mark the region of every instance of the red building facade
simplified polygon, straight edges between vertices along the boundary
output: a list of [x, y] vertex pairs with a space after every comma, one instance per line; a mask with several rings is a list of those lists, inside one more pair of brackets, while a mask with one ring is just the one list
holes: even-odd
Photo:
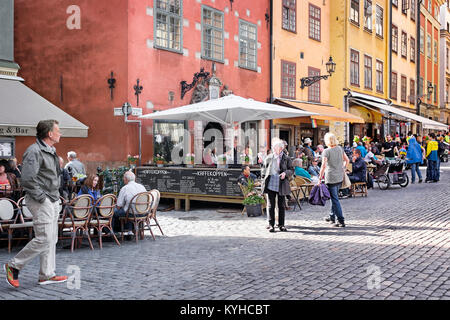
[[[128, 102], [134, 107], [142, 108], [143, 114], [189, 104], [193, 95], [199, 93], [194, 86], [181, 97], [181, 82], [191, 83], [194, 75], [202, 69], [211, 74], [215, 65], [215, 76], [235, 94], [261, 101], [267, 101], [270, 97], [270, 24], [269, 20], [270, 0], [264, 0], [239, 2], [220, 0], [73, 0], [15, 0], [15, 60], [21, 66], [20, 75], [29, 87], [89, 127], [88, 138], [63, 138], [57, 147], [60, 155], [74, 149], [91, 172], [99, 165], [112, 166], [125, 163], [128, 154], [135, 155], [139, 152], [139, 127], [134, 123], [125, 123], [123, 116], [114, 116], [114, 109]], [[174, 130], [187, 126], [193, 134], [195, 123], [167, 123], [142, 120], [142, 162], [146, 163], [153, 157], [156, 146], [154, 140], [158, 145], [164, 132], [172, 145], [179, 138]], [[34, 139], [30, 137], [19, 140], [16, 146], [19, 159], [25, 149]], [[258, 122], [256, 126], [268, 128], [268, 121]], [[110, 90], [111, 71], [115, 80], [114, 88]], [[137, 96], [135, 88], [138, 80], [142, 89]], [[202, 123], [203, 129], [209, 125]], [[130, 115], [129, 119], [138, 119]]]

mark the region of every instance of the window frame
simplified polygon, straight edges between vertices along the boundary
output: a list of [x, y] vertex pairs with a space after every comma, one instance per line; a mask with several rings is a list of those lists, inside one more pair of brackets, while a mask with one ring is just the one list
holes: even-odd
[[[153, 47], [160, 50], [164, 50], [176, 53], [183, 54], [183, 0], [179, 0], [180, 4], [180, 13], [179, 15], [166, 11], [162, 9], [158, 8], [158, 4], [159, 0], [154, 0], [154, 4], [153, 2], [155, 12], [154, 13], [154, 20], [153, 24], [154, 28], [153, 34], [154, 38]], [[157, 35], [158, 27], [157, 29], [158, 21], [158, 13], [166, 15], [166, 22], [169, 30], [170, 26], [170, 18], [179, 19], [180, 35], [180, 48], [179, 50], [167, 47], [162, 46], [158, 44]], [[169, 37], [167, 41], [169, 44]]]
[[[406, 32], [402, 30], [401, 35], [401, 41], [400, 39], [401, 45], [401, 49], [400, 47], [401, 53], [401, 57], [407, 59], [408, 49], [408, 36]], [[403, 43], [403, 39], [405, 40]]]
[[[369, 32], [372, 33], [373, 27], [373, 5], [372, 0], [364, 0], [364, 22], [364, 29]], [[370, 15], [368, 15], [366, 14], [368, 10], [366, 8], [366, 4], [370, 4]], [[370, 24], [370, 27], [366, 26], [369, 24]], [[371, 21], [368, 24], [367, 22]]]
[[[376, 91], [379, 93], [384, 93], [384, 63], [382, 60], [376, 59]], [[381, 65], [381, 69], [380, 71], [378, 67], [380, 65]], [[380, 84], [381, 89], [380, 90], [378, 84]]]
[[[239, 61], [238, 63], [239, 67], [245, 69], [253, 71], [257, 71], [258, 67], [258, 29], [257, 25], [249, 22], [239, 18]], [[249, 42], [254, 42], [255, 47], [254, 51], [255, 61], [255, 68], [249, 67], [248, 64], [248, 58], [247, 61], [247, 65], [245, 65], [241, 64], [241, 39], [246, 40]], [[254, 40], [249, 38], [250, 37], [243, 37], [241, 31], [241, 24], [245, 24], [249, 26], [254, 27], [255, 31], [255, 38]]]
[[[224, 12], [208, 6], [206, 5], [202, 5], [201, 8], [201, 58], [207, 60], [216, 61], [214, 62], [224, 63]], [[209, 57], [205, 55], [205, 45], [204, 40], [205, 42], [204, 35], [205, 26], [204, 19], [204, 10], [210, 10], [213, 14], [215, 13], [219, 13], [222, 17], [222, 30], [221, 28], [222, 40], [221, 47], [222, 51], [221, 56], [222, 54], [222, 59], [217, 59], [213, 57]], [[212, 26], [207, 26], [213, 30], [219, 31], [219, 28], [216, 27], [211, 25]], [[213, 48], [212, 46], [211, 50], [212, 54], [214, 52]]]
[[415, 90], [415, 80], [412, 78], [410, 78], [410, 92], [409, 103], [411, 104], [415, 104], [415, 94], [416, 96], [415, 92], [416, 88]]
[[414, 62], [415, 64], [416, 56], [416, 42], [415, 38], [411, 36], [410, 39], [410, 62]]
[[[290, 32], [297, 33], [297, 22], [296, 24], [297, 16], [297, 0], [282, 0], [281, 3], [282, 8], [281, 13], [281, 22], [282, 29]], [[290, 29], [291, 23], [290, 14], [290, 10], [293, 10], [294, 14], [294, 22], [293, 20], [294, 26], [294, 30]], [[283, 14], [286, 7], [288, 10], [287, 19], [287, 23], [288, 27], [286, 28], [284, 25], [284, 18]], [[293, 6], [291, 1], [295, 2], [294, 3]], [[284, 3], [288, 2], [288, 4]]]
[[[379, 38], [384, 39], [384, 8], [377, 4], [376, 7], [376, 21], [375, 25], [376, 31], [375, 33]], [[381, 35], [378, 31], [379, 28], [381, 28]], [[379, 16], [381, 19], [380, 24], [378, 20]], [[381, 13], [381, 15], [379, 15], [379, 9]]]
[[398, 28], [396, 25], [392, 24], [391, 27], [391, 51], [397, 54], [398, 54]]
[[426, 55], [425, 54], [425, 33], [423, 28], [421, 27], [420, 26], [419, 39], [419, 50], [420, 54]]
[[[350, 21], [358, 26], [360, 25], [360, 0], [351, 0], [350, 3], [350, 12], [349, 17]], [[352, 5], [357, 4], [357, 9]], [[354, 19], [358, 18], [357, 19], [357, 20]]]
[[[308, 9], [309, 21], [308, 19], [309, 28], [308, 30], [309, 38], [316, 41], [321, 42], [321, 8], [310, 3], [309, 4]], [[316, 22], [318, 21], [318, 38], [315, 38], [313, 34], [313, 36], [311, 36], [311, 22]], [[311, 9], [316, 10], [318, 10], [319, 16], [319, 18], [313, 17], [311, 14]], [[313, 23], [314, 27], [316, 25]]]
[[[391, 74], [390, 93], [390, 98], [394, 100], [398, 100], [398, 73], [394, 71], [392, 71]], [[395, 77], [394, 76], [395, 74]], [[394, 80], [395, 79], [395, 82]]]
[[[366, 89], [373, 90], [373, 76], [372, 78], [373, 72], [373, 68], [372, 57], [366, 54], [364, 54], [364, 88]], [[370, 66], [365, 62], [370, 61]], [[368, 80], [367, 74], [371, 75], [370, 76], [370, 79], [369, 78]], [[370, 81], [369, 87], [367, 84], [369, 83], [369, 79]]]
[[407, 102], [407, 77], [405, 75], [401, 75], [401, 80], [400, 85], [401, 91], [400, 98], [401, 102]]
[[[281, 71], [280, 73], [281, 77], [280, 81], [281, 83], [281, 87], [280, 94], [281, 98], [291, 99], [295, 100], [296, 98], [296, 63], [294, 62], [289, 61], [285, 60], [281, 60]], [[294, 92], [293, 96], [289, 96], [289, 79], [293, 79], [294, 83]], [[288, 78], [287, 85], [287, 91], [288, 95], [283, 95], [283, 81], [286, 76]], [[294, 75], [289, 74], [289, 66], [293, 66], [294, 68]], [[284, 68], [282, 67], [286, 64], [288, 67], [288, 73], [284, 73]]]
[[[321, 93], [321, 87], [320, 85], [321, 81], [318, 81], [308, 87], [308, 102], [315, 102], [320, 103]], [[320, 76], [321, 69], [320, 71], [320, 69], [308, 66], [308, 75], [309, 77], [314, 76]], [[316, 96], [312, 91], [316, 90], [317, 88], [318, 95]], [[313, 98], [318, 98], [316, 99], [311, 99]]]
[[434, 38], [433, 43], [433, 51], [434, 49], [433, 56], [433, 60], [434, 64], [438, 64], [438, 43]]
[[426, 42], [427, 52], [427, 58], [431, 60], [432, 58], [432, 38], [430, 34], [428, 32], [427, 34], [427, 39], [426, 37], [427, 44]]
[[[350, 85], [359, 87], [360, 85], [360, 52], [354, 49], [350, 49]], [[357, 61], [353, 61], [353, 54], [355, 53], [357, 57]], [[357, 82], [353, 82], [355, 75], [357, 78]], [[356, 75], [352, 72], [357, 71]], [[355, 66], [356, 64], [356, 66], [355, 70], [352, 68]]]
[[416, 3], [415, 1], [417, 0], [409, 0], [411, 1], [410, 4], [410, 19], [414, 21], [416, 21]]

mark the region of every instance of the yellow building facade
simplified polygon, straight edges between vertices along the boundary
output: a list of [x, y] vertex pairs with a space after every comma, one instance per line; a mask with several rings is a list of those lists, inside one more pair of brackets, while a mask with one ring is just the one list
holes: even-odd
[[366, 122], [362, 124], [351, 125], [344, 123], [338, 123], [331, 129], [342, 139], [348, 139], [355, 135], [362, 136], [367, 135], [373, 137], [381, 134], [382, 115], [374, 109], [369, 109], [360, 105], [350, 103], [344, 98], [348, 92], [361, 94], [369, 98], [377, 99], [381, 102], [388, 98], [388, 47], [387, 42], [388, 34], [388, 25], [389, 1], [385, 0], [334, 0], [329, 2], [331, 6], [330, 27], [331, 55], [336, 62], [336, 71], [330, 80], [331, 89], [330, 96], [330, 103], [363, 118]]

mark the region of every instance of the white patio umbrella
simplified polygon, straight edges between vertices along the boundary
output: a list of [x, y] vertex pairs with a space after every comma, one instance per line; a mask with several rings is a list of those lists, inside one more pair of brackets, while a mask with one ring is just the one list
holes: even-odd
[[140, 116], [141, 119], [183, 120], [194, 120], [216, 122], [225, 125], [233, 125], [234, 121], [240, 123], [250, 121], [283, 118], [301, 117], [305, 116], [316, 115], [316, 113], [303, 111], [301, 110], [257, 101], [234, 95], [227, 96], [202, 102], [178, 107], [163, 111], [156, 112]]

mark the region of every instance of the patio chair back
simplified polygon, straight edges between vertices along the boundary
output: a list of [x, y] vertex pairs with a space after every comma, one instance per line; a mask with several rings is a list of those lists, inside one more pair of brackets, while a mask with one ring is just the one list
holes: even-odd
[[5, 221], [12, 220], [14, 216], [15, 211], [17, 211], [17, 205], [13, 200], [6, 198], [0, 198], [0, 222], [1, 220]]
[[101, 218], [110, 218], [114, 213], [114, 209], [116, 206], [117, 197], [113, 194], [107, 194], [98, 199], [95, 205], [95, 206], [100, 217]]
[[33, 217], [31, 212], [26, 205], [25, 198], [26, 197], [19, 198], [18, 205], [21, 210], [24, 220], [31, 220]]
[[80, 195], [71, 201], [71, 206], [73, 210], [73, 214], [76, 219], [83, 219], [81, 220], [87, 219], [90, 213], [93, 206], [93, 198], [89, 195]]
[[151, 206], [151, 212], [152, 216], [156, 216], [156, 212], [159, 204], [160, 198], [160, 194], [159, 190], [155, 189], [152, 189], [152, 190], [148, 192], [152, 195], [153, 199]]
[[130, 206], [134, 212], [136, 214], [143, 215], [148, 214], [151, 210], [153, 199], [153, 195], [149, 192], [142, 192], [136, 195], [135, 195], [131, 201]]

